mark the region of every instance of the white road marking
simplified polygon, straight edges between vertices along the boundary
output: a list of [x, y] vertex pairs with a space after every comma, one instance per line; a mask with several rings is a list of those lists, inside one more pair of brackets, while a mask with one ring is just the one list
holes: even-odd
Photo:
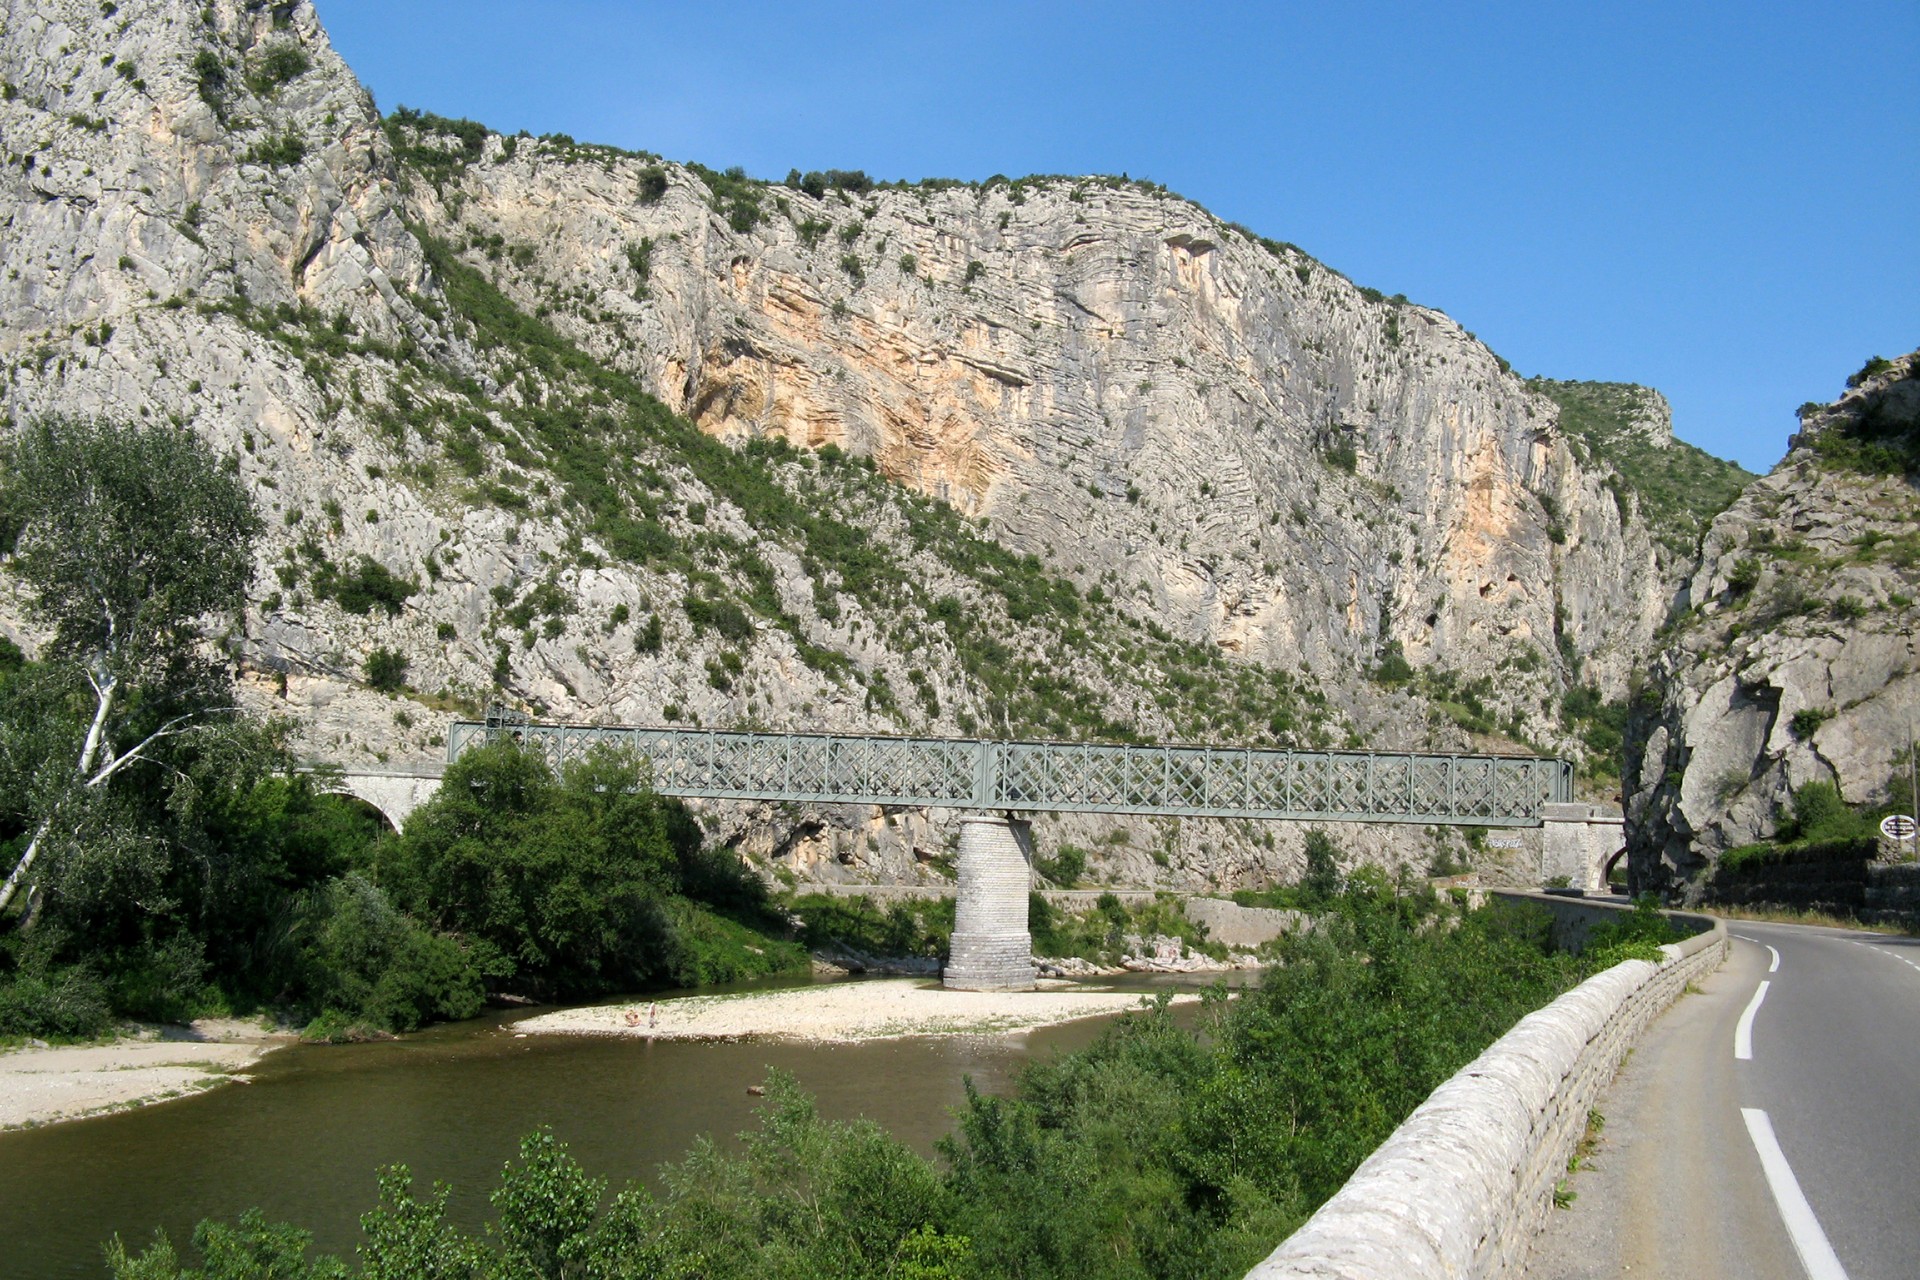
[[1770, 983], [1764, 979], [1759, 984], [1753, 997], [1741, 1016], [1736, 1027], [1734, 1042], [1734, 1055], [1736, 1060], [1752, 1060], [1752, 1025], [1756, 1014], [1768, 990]]
[[1741, 935], [1736, 933], [1730, 936], [1758, 945], [1765, 946], [1771, 957], [1771, 961], [1768, 971], [1770, 973], [1777, 972], [1780, 964], [1780, 954], [1774, 947], [1748, 935]]
[[1874, 953], [1888, 956], [1897, 960], [1920, 972], [1920, 964], [1893, 951], [1874, 945], [1849, 939], [1852, 945], [1860, 946]]
[[1742, 1108], [1742, 1114], [1779, 1210], [1810, 1280], [1847, 1280], [1847, 1275], [1818, 1222], [1780, 1147], [1767, 1113], [1760, 1109]]

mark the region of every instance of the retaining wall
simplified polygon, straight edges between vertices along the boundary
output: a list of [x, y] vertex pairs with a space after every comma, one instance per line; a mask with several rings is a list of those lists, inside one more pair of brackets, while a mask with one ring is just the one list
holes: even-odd
[[[1627, 961], [1597, 975], [1528, 1017], [1435, 1091], [1303, 1226], [1249, 1273], [1249, 1280], [1414, 1280], [1426, 1277], [1487, 1278], [1518, 1275], [1551, 1206], [1553, 1190], [1585, 1128], [1587, 1113], [1642, 1030], [1695, 979], [1722, 963], [1728, 946], [1725, 926], [1713, 920], [1705, 930], [1666, 948], [1663, 962]], [[1592, 901], [1577, 904], [1588, 911], [1610, 909]]]
[[[1601, 897], [1579, 897], [1523, 890], [1491, 890], [1490, 896], [1547, 910], [1553, 918], [1552, 939], [1555, 946], [1577, 955], [1583, 950], [1591, 928], [1631, 905], [1625, 898]], [[1679, 931], [1690, 936], [1712, 929], [1717, 924], [1713, 917], [1689, 912], [1669, 910], [1661, 912]]]

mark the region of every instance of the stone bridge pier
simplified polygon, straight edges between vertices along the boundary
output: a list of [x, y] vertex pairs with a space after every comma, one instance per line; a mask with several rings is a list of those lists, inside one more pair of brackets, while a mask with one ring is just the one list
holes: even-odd
[[1032, 990], [1036, 985], [1028, 918], [1032, 852], [1031, 823], [1014, 817], [970, 812], [960, 818], [955, 930], [942, 984], [948, 989], [985, 991]]

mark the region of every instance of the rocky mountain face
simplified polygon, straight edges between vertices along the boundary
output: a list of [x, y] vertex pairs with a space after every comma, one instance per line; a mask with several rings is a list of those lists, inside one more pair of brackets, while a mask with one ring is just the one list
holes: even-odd
[[[1265, 241], [1147, 184], [1067, 177], [877, 189], [858, 174], [796, 175], [780, 186], [558, 138], [502, 137], [474, 124], [399, 111], [383, 122], [303, 1], [7, 0], [0, 23], [0, 352], [7, 419], [96, 413], [190, 428], [231, 459], [271, 523], [244, 632], [229, 641], [257, 705], [298, 718], [310, 754], [339, 761], [435, 759], [449, 718], [499, 697], [542, 715], [596, 721], [1436, 748], [1517, 740], [1580, 750], [1562, 698], [1578, 680], [1620, 696], [1677, 581], [1639, 494], [1600, 447], [1561, 432], [1561, 407], [1439, 312], [1358, 287], [1294, 247]], [[947, 835], [924, 816], [734, 808], [709, 815], [715, 835], [795, 877], [938, 878]], [[1299, 833], [1231, 824], [1132, 824], [1063, 818], [1041, 836], [1096, 846], [1095, 864], [1135, 884], [1263, 881], [1297, 864]], [[1437, 848], [1426, 834], [1347, 832], [1348, 848], [1377, 859], [1425, 861]], [[0, 628], [31, 646], [32, 626], [15, 605], [0, 607]]]
[[1696, 877], [1723, 850], [1772, 836], [1787, 816], [1793, 790], [1809, 782], [1835, 782], [1848, 803], [1870, 805], [1906, 794], [1909, 726], [1920, 704], [1914, 634], [1920, 590], [1920, 501], [1912, 477], [1920, 467], [1920, 353], [1868, 364], [1834, 404], [1805, 406], [1788, 456], [1711, 524], [1676, 618], [1656, 639], [1657, 655], [1630, 724], [1626, 782], [1632, 857], [1644, 884], [1668, 885]]
[[[1555, 427], [1556, 409], [1444, 314], [1358, 287], [1293, 247], [1263, 240], [1149, 184], [1097, 179], [1036, 179], [875, 190], [806, 183], [769, 187], [550, 140], [485, 137], [416, 197], [520, 307], [540, 312], [598, 359], [628, 371], [707, 432], [735, 442], [771, 437], [873, 457], [882, 475], [989, 521], [997, 536], [1174, 631], [1246, 659], [1350, 674], [1398, 647], [1413, 665], [1471, 673], [1537, 660], [1539, 676], [1503, 691], [1500, 717], [1549, 734], [1537, 697], [1567, 678], [1561, 648], [1579, 656], [1602, 686], [1617, 693], [1664, 604], [1646, 530], [1624, 527], [1605, 462], [1581, 462]], [[410, 142], [451, 152], [452, 135], [410, 126]]]

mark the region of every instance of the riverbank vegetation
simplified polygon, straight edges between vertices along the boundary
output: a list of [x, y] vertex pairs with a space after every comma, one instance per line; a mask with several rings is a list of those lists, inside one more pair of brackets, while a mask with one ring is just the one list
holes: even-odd
[[258, 720], [239, 709], [232, 654], [212, 639], [241, 613], [261, 524], [239, 482], [194, 435], [169, 429], [56, 418], [25, 427], [9, 445], [0, 474], [0, 555], [27, 593], [46, 640], [32, 660], [11, 642], [0, 643], [0, 954], [0, 1039], [97, 1037], [124, 1019], [163, 1021], [266, 1010], [324, 1037], [388, 1032], [477, 1013], [490, 992], [567, 1000], [802, 970], [807, 961], [758, 879], [707, 848], [684, 807], [636, 785], [638, 762], [608, 751], [573, 762], [560, 772], [509, 744], [470, 751], [399, 837], [359, 802], [328, 794], [329, 778], [297, 770], [284, 723]]
[[[1500, 903], [1473, 910], [1427, 891], [1401, 894], [1379, 878], [1363, 875], [1327, 896], [1317, 927], [1279, 940], [1279, 965], [1233, 1000], [1216, 988], [1195, 1025], [1162, 1005], [1123, 1018], [1088, 1049], [1029, 1068], [1010, 1098], [970, 1093], [936, 1159], [925, 1159], [872, 1123], [827, 1121], [789, 1078], [773, 1076], [758, 1121], [737, 1147], [703, 1140], [652, 1189], [633, 1184], [615, 1193], [578, 1166], [550, 1131], [531, 1134], [492, 1195], [493, 1223], [481, 1231], [449, 1219], [447, 1190], [416, 1191], [405, 1168], [382, 1170], [357, 1257], [361, 1276], [698, 1277], [1051, 1278], [1238, 1277], [1304, 1220], [1417, 1103], [1521, 1017], [1618, 955], [1611, 946], [1576, 957], [1553, 950], [1546, 913]], [[304, 1277], [353, 1275], [345, 1260], [309, 1257], [304, 1232], [251, 1215], [232, 1223], [204, 1222], [194, 1236], [208, 1270], [192, 1271], [163, 1236], [131, 1252], [116, 1239], [107, 1254], [118, 1280], [163, 1280], [194, 1275]], [[1663, 919], [1645, 912], [1607, 940], [1645, 947]]]

